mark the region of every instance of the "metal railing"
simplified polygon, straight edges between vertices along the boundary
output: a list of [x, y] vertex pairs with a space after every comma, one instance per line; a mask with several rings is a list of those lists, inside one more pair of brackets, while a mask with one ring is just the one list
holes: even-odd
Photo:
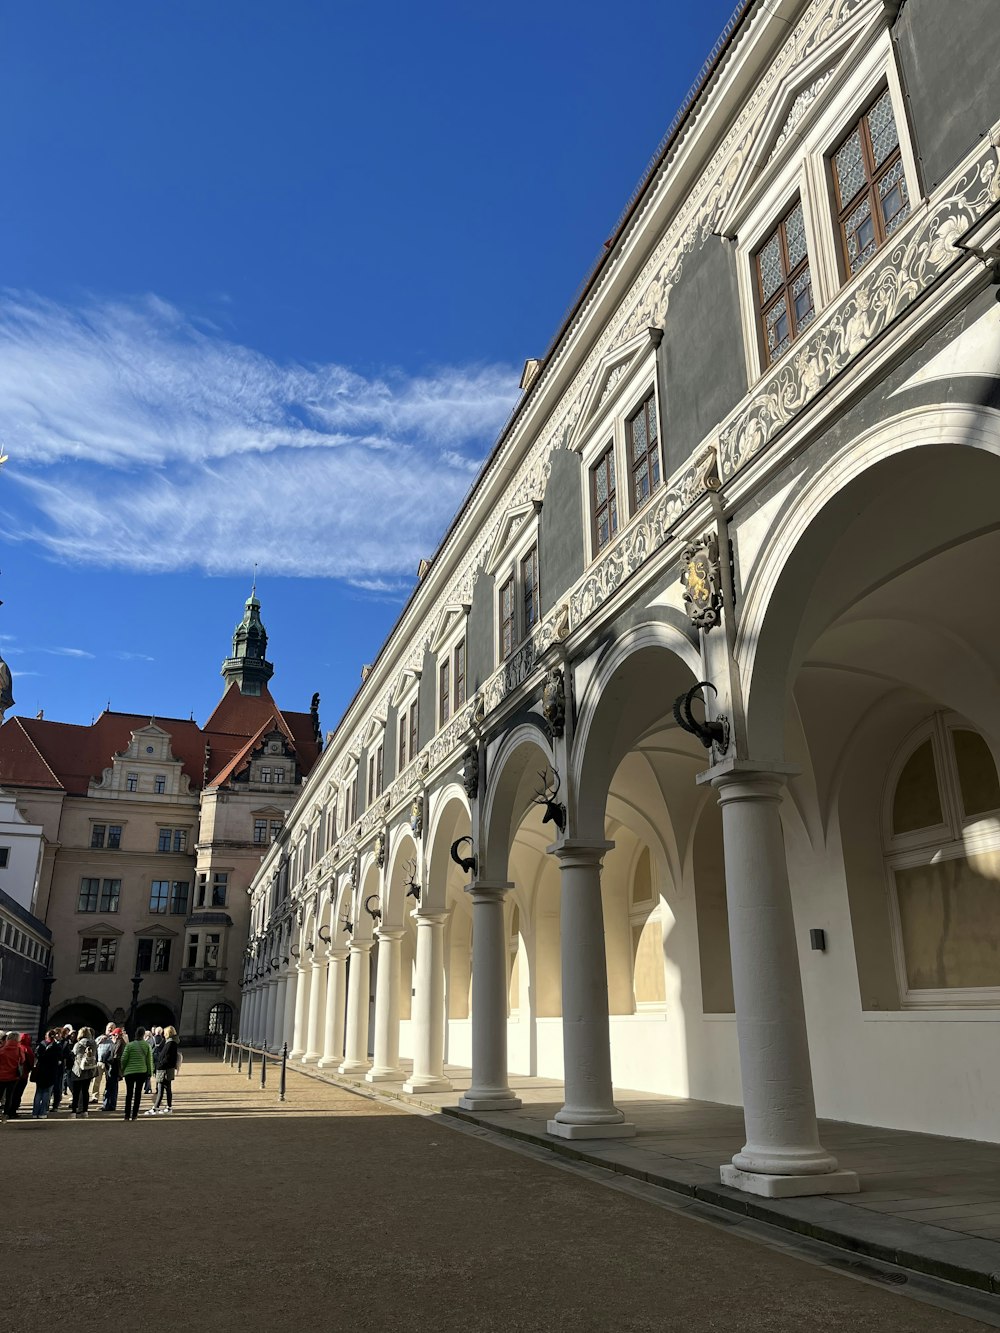
[[279, 1102], [286, 1101], [286, 1079], [288, 1052], [287, 1042], [283, 1044], [279, 1055], [269, 1051], [266, 1047], [238, 1041], [227, 1034], [219, 1047], [220, 1059], [231, 1067], [235, 1065], [237, 1073], [242, 1073], [246, 1056], [247, 1080], [253, 1082], [255, 1057], [259, 1067], [259, 1089], [264, 1090], [267, 1084], [268, 1060], [273, 1064], [280, 1059], [279, 1086]]

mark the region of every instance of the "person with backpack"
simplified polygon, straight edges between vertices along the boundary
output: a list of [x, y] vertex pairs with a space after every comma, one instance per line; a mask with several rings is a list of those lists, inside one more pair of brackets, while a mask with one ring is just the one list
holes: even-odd
[[73, 1048], [72, 1077], [72, 1098], [71, 1113], [77, 1118], [86, 1118], [88, 1111], [90, 1085], [98, 1063], [97, 1048], [92, 1029], [88, 1027], [82, 1027], [78, 1034], [78, 1039]]
[[113, 1022], [109, 1022], [106, 1027], [105, 1032], [97, 1038], [97, 1047], [98, 1061], [90, 1091], [90, 1103], [95, 1104], [101, 1100], [101, 1088], [106, 1075], [107, 1060], [110, 1053], [113, 1040], [111, 1035], [115, 1026]]
[[122, 1077], [121, 1059], [126, 1045], [126, 1039], [123, 1029], [115, 1027], [112, 1034], [112, 1045], [106, 1064], [106, 1076], [104, 1098], [101, 1105], [101, 1110], [107, 1112], [114, 1112], [117, 1108], [117, 1100], [119, 1087]]
[[32, 1113], [32, 1118], [47, 1118], [50, 1101], [55, 1087], [62, 1080], [63, 1058], [59, 1037], [59, 1032], [55, 1029], [49, 1029], [46, 1034], [36, 1053], [35, 1067], [31, 1076], [35, 1085]]
[[141, 1026], [136, 1028], [135, 1037], [125, 1047], [121, 1057], [121, 1066], [126, 1085], [126, 1095], [124, 1121], [135, 1121], [139, 1109], [144, 1083], [148, 1083], [153, 1074], [153, 1062], [151, 1046], [144, 1040], [146, 1030]]
[[[156, 1096], [153, 1107], [144, 1114], [148, 1115], [167, 1114], [172, 1113], [172, 1084], [181, 1061], [176, 1028], [169, 1026], [163, 1031], [163, 1041], [154, 1051], [154, 1057], [156, 1088]], [[161, 1106], [165, 1094], [166, 1106]]]

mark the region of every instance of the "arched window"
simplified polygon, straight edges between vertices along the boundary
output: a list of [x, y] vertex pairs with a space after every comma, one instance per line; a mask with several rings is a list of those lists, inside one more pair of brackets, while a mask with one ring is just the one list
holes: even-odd
[[636, 1009], [663, 1006], [666, 998], [663, 947], [663, 923], [658, 894], [654, 890], [652, 860], [648, 847], [643, 847], [634, 867], [630, 888], [630, 923], [632, 950], [633, 994]]
[[227, 1035], [231, 1033], [233, 1026], [233, 1008], [228, 1002], [218, 1002], [209, 1010], [207, 1031], [209, 1035]]
[[883, 829], [890, 897], [894, 953], [904, 1007], [1000, 1007], [1000, 784], [995, 759], [984, 738], [956, 717], [937, 713], [906, 741], [890, 770], [885, 799]]
[[509, 961], [508, 966], [509, 983], [508, 990], [508, 1007], [510, 1015], [518, 1013], [520, 1008], [520, 915], [518, 907], [515, 903], [511, 911], [508, 944]]

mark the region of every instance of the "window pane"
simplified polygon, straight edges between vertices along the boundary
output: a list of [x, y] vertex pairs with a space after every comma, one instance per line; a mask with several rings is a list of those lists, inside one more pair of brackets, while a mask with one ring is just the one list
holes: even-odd
[[150, 938], [140, 938], [137, 943], [137, 972], [147, 972], [151, 969], [153, 949], [153, 940]]
[[758, 261], [762, 293], [765, 303], [777, 291], [784, 281], [784, 277], [779, 236], [776, 231], [760, 252]]
[[90, 844], [91, 848], [102, 848], [104, 844], [106, 830], [106, 826], [102, 824], [96, 824], [92, 826], [91, 842]]
[[783, 296], [768, 312], [766, 316], [766, 322], [769, 352], [772, 360], [782, 353], [790, 344], [791, 339], [787, 305], [786, 301]]
[[163, 852], [170, 852], [172, 831], [169, 829], [160, 829], [158, 837], [158, 851]]
[[908, 981], [911, 989], [944, 989], [956, 987], [1000, 987], [1000, 951], [995, 947], [1000, 928], [1000, 852], [988, 852], [894, 871]]
[[644, 456], [648, 447], [645, 412], [640, 412], [630, 423], [630, 428], [633, 460], [637, 460]]
[[179, 829], [174, 831], [174, 841], [173, 848], [175, 852], [182, 852], [186, 850], [187, 830]]
[[969, 818], [1000, 809], [1000, 782], [991, 752], [984, 738], [976, 732], [963, 729], [951, 732], [965, 816]]
[[794, 270], [806, 256], [806, 240], [803, 210], [800, 200], [792, 210], [786, 219], [784, 225], [790, 270]]
[[100, 879], [92, 878], [82, 878], [78, 904], [78, 912], [96, 912], [98, 908], [98, 898], [100, 886]]
[[463, 638], [455, 649], [455, 679], [454, 694], [456, 706], [460, 706], [465, 702], [466, 650], [466, 644]]
[[863, 158], [861, 135], [859, 130], [855, 129], [834, 157], [834, 162], [842, 206], [846, 206], [854, 196], [866, 183], [866, 175]]
[[186, 914], [188, 909], [189, 889], [189, 882], [174, 882], [172, 886], [170, 911], [175, 914]]
[[113, 825], [108, 827], [108, 833], [107, 846], [110, 848], [119, 848], [121, 843], [122, 827]]
[[150, 888], [149, 912], [153, 914], [166, 913], [168, 905], [170, 886], [170, 881], [152, 881]]
[[152, 970], [155, 972], [165, 972], [169, 970], [171, 942], [169, 939], [160, 939], [155, 942], [153, 953], [153, 966]]
[[598, 504], [602, 505], [606, 502], [608, 494], [608, 482], [606, 461], [602, 460], [595, 470], [595, 494]]
[[892, 822], [893, 834], [899, 834], [940, 825], [943, 820], [932, 742], [928, 738], [914, 753], [906, 763], [899, 777], [894, 795]]
[[810, 274], [808, 265], [798, 276], [791, 285], [795, 317], [796, 331], [800, 331], [812, 321], [814, 314], [813, 298]]
[[78, 970], [82, 972], [92, 972], [96, 970], [98, 940], [94, 937], [84, 937], [81, 942], [81, 949]]
[[848, 257], [852, 274], [858, 271], [876, 251], [877, 244], [873, 220], [872, 221], [870, 200], [867, 195], [844, 223], [848, 252]]
[[102, 886], [100, 910], [104, 912], [118, 912], [121, 883], [120, 879], [105, 879]]
[[891, 234], [909, 214], [909, 203], [903, 173], [902, 159], [898, 159], [889, 169], [878, 183], [878, 190], [886, 234]]
[[116, 959], [118, 942], [114, 939], [101, 939], [99, 942], [97, 968], [98, 972], [110, 972], [114, 970]]
[[899, 143], [898, 133], [892, 107], [890, 95], [887, 88], [867, 116], [872, 146], [874, 162], [877, 168], [884, 161]]

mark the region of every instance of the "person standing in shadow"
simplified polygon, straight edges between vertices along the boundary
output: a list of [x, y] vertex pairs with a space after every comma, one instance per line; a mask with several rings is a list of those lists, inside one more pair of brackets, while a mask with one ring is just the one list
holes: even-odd
[[146, 1030], [141, 1026], [136, 1028], [135, 1036], [124, 1048], [121, 1058], [121, 1067], [126, 1086], [125, 1109], [123, 1119], [127, 1121], [134, 1121], [138, 1114], [144, 1083], [148, 1083], [154, 1072], [151, 1046], [144, 1040]]

